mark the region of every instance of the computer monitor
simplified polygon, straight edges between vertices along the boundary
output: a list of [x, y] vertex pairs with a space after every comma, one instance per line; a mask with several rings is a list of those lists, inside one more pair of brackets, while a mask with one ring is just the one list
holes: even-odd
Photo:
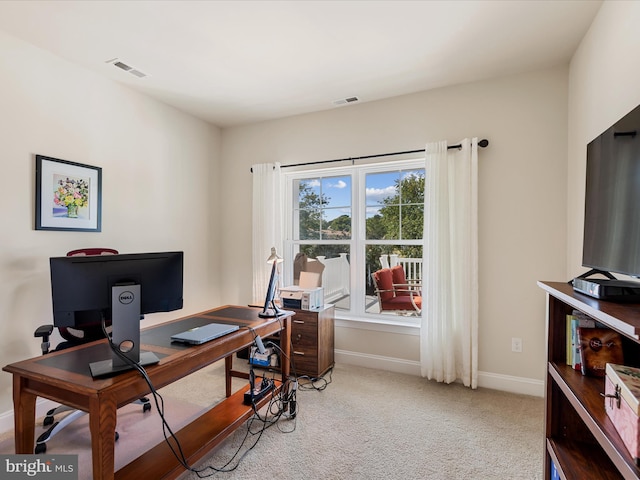
[[276, 305], [275, 300], [279, 275], [277, 271], [277, 261], [273, 261], [273, 265], [271, 271], [270, 280], [267, 289], [263, 310], [259, 313], [259, 317], [264, 318], [274, 318], [285, 314], [286, 312], [283, 311]]
[[161, 252], [153, 253], [60, 257], [50, 258], [50, 265], [54, 326], [59, 327], [70, 327], [80, 329], [104, 321], [112, 326], [111, 341], [125, 358], [114, 352], [111, 359], [90, 364], [92, 375], [96, 377], [109, 375], [132, 368], [131, 362], [146, 365], [158, 362], [158, 358], [151, 352], [140, 352], [140, 320], [144, 314], [177, 310], [183, 307], [183, 252]]

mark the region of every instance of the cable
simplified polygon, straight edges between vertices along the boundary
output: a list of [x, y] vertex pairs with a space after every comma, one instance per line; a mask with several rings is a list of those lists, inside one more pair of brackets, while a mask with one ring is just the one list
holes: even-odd
[[[103, 333], [112, 351], [126, 363], [138, 372], [146, 382], [153, 397], [157, 410], [162, 422], [165, 441], [176, 459], [184, 469], [194, 473], [200, 478], [209, 477], [219, 472], [224, 473], [236, 470], [244, 458], [257, 444], [265, 430], [278, 422], [283, 413], [283, 409], [279, 407], [270, 419], [268, 414], [276, 403], [276, 398], [281, 396], [283, 389], [277, 396], [272, 394], [264, 419], [260, 415], [254, 402], [253, 405], [254, 414], [247, 422], [247, 430], [243, 439], [233, 456], [228, 460], [226, 464], [219, 468], [209, 465], [199, 468], [195, 468], [190, 465], [185, 455], [181, 445], [167, 421], [164, 415], [164, 400], [162, 396], [155, 388], [144, 367], [134, 361], [122, 353], [113, 342], [106, 329], [106, 320], [103, 314], [101, 323]], [[233, 467], [227, 468], [238, 455], [250, 435], [258, 435], [254, 443], [238, 458], [236, 463]], [[253, 422], [258, 420], [262, 423], [262, 427], [259, 431], [254, 433], [251, 429]], [[279, 428], [282, 433], [290, 433], [283, 430]], [[251, 327], [247, 327], [255, 334], [255, 332]], [[212, 472], [205, 474], [206, 470]]]
[[[278, 344], [269, 340], [268, 345], [275, 347], [289, 362], [293, 377], [298, 379], [298, 383], [301, 380], [306, 380], [306, 383], [299, 383], [300, 390], [310, 390], [323, 391], [332, 381], [332, 373], [334, 365], [332, 364], [328, 371], [320, 377], [312, 377], [305, 375], [298, 376], [296, 371], [294, 358], [286, 355], [279, 344]], [[293, 345], [291, 339], [289, 340], [290, 351], [293, 351]], [[281, 330], [283, 329], [282, 320], [279, 318]], [[323, 377], [328, 373], [329, 375], [329, 380], [327, 380]]]
[[[332, 382], [332, 374], [334, 366], [332, 365], [327, 372], [320, 377], [312, 377], [305, 375], [298, 378], [298, 380], [307, 380], [303, 383], [300, 383], [300, 390], [311, 390], [322, 391], [326, 389], [328, 385]], [[330, 378], [327, 380], [324, 376], [328, 374]]]

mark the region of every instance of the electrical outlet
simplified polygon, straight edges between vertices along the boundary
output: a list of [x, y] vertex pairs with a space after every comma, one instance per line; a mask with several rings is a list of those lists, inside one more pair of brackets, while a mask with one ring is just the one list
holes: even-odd
[[514, 352], [521, 353], [522, 351], [522, 340], [523, 339], [514, 337], [513, 339], [512, 337], [512, 352]]

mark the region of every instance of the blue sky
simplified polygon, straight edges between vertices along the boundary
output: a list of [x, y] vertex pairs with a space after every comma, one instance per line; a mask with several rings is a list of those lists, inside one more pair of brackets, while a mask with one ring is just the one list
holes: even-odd
[[[318, 196], [321, 192], [330, 201], [325, 207], [325, 220], [331, 220], [345, 214], [351, 216], [351, 203], [352, 181], [351, 176], [337, 176], [318, 179], [304, 182], [311, 187]], [[401, 172], [396, 171], [380, 173], [367, 174], [366, 179], [366, 205], [370, 207], [381, 205], [382, 199], [396, 195], [396, 182], [400, 175], [415, 174], [415, 171], [409, 172]], [[368, 208], [367, 211], [367, 218], [377, 212], [377, 208]]]

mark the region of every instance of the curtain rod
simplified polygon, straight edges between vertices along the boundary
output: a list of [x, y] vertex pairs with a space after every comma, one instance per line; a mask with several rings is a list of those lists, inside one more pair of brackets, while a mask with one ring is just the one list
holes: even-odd
[[[377, 154], [357, 157], [351, 157], [339, 159], [327, 160], [293, 164], [283, 165], [280, 168], [287, 168], [292, 167], [314, 165], [348, 161], [352, 161], [375, 158], [381, 157], [425, 152], [425, 149], [420, 149], [416, 150], [412, 150], [397, 152]], [[489, 146], [489, 142], [487, 139], [483, 139], [478, 142], [478, 146], [483, 148]], [[461, 144], [448, 146], [447, 149], [461, 148]]]

